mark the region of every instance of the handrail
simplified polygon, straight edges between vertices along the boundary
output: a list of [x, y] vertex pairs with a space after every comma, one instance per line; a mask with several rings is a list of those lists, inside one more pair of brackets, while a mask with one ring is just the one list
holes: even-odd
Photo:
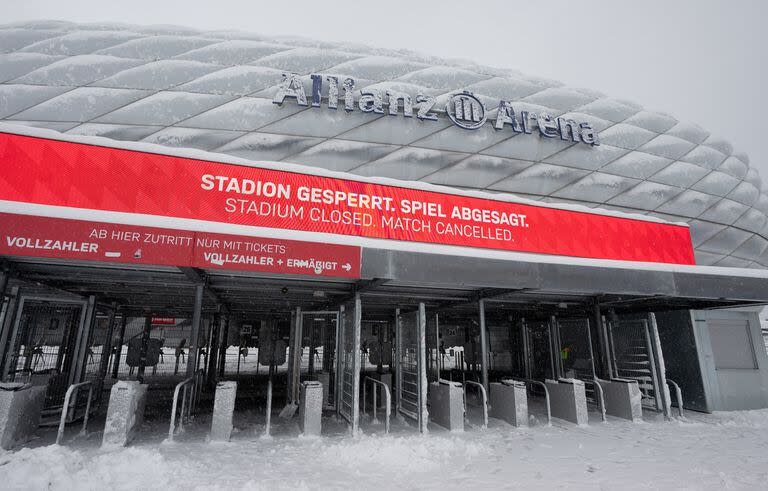
[[265, 437], [270, 437], [271, 427], [272, 398], [272, 381], [271, 376], [268, 381], [267, 390], [266, 413]]
[[[385, 433], [389, 433], [390, 429], [391, 405], [391, 395], [389, 387], [387, 384], [379, 380], [366, 376], [363, 385], [363, 392], [362, 411], [365, 415], [366, 395], [365, 386], [365, 381], [370, 381], [375, 386], [377, 385], [383, 387], [385, 398]], [[376, 413], [377, 409], [377, 392], [374, 386], [372, 391], [373, 409], [373, 421], [377, 422], [377, 417]]]
[[[187, 393], [190, 388], [193, 391], [189, 406], [191, 406], [196, 397], [195, 390], [197, 377], [195, 373], [195, 376], [187, 378], [176, 385], [173, 398], [171, 420], [169, 430], [168, 441], [172, 442], [176, 428], [175, 427], [177, 410], [178, 408], [178, 397], [183, 387], [183, 392], [179, 425], [180, 430], [183, 426], [185, 409], [187, 406]], [[190, 410], [187, 408], [187, 414], [190, 415]]]
[[524, 382], [532, 384], [540, 385], [544, 390], [547, 409], [548, 422], [548, 426], [551, 426], [551, 409], [549, 392], [547, 388], [545, 383], [536, 380], [530, 379], [525, 379]]
[[[77, 394], [80, 388], [87, 385], [89, 388], [87, 403], [83, 424], [80, 434], [85, 436], [88, 421], [93, 392], [93, 386], [92, 381], [88, 381], [70, 385], [66, 393], [57, 435], [56, 442], [57, 445], [61, 443], [65, 427], [67, 415], [70, 404], [70, 399], [73, 393]], [[77, 395], [75, 395], [75, 402], [76, 400]]]
[[682, 393], [680, 388], [678, 384], [671, 379], [667, 378], [666, 380], [668, 384], [671, 384], [675, 389], [677, 402], [679, 413], [680, 418], [684, 418], [683, 409], [683, 404]]
[[482, 383], [466, 380], [464, 386], [465, 412], [466, 410], [466, 399], [467, 401], [466, 393], [467, 387], [471, 385], [479, 388], [482, 396], [483, 418], [483, 424], [482, 428], [487, 430], [488, 424], [488, 402], [487, 393], [483, 384]]
[[604, 391], [602, 387], [597, 378], [592, 379], [594, 380], [584, 380], [584, 382], [589, 383], [593, 383], [597, 389], [597, 391], [599, 398], [599, 405], [601, 412], [601, 417], [603, 422], [607, 421], [605, 402]]

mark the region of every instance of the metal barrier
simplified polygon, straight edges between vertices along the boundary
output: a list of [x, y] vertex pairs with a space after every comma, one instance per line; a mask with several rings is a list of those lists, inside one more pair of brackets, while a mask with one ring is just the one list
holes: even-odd
[[666, 378], [667, 383], [673, 386], [675, 390], [676, 400], [678, 407], [679, 413], [679, 417], [682, 418], [684, 417], [683, 410], [683, 402], [681, 390], [678, 384], [670, 379]]
[[601, 411], [601, 417], [603, 422], [607, 421], [604, 392], [602, 386], [596, 378], [592, 380], [584, 380], [585, 383], [591, 383], [595, 386], [598, 397], [598, 404]]
[[[77, 394], [80, 388], [87, 385], [89, 387], [87, 403], [84, 418], [83, 424], [80, 435], [85, 435], [88, 421], [93, 392], [93, 386], [92, 381], [88, 381], [70, 385], [66, 393], [56, 440], [56, 444], [60, 444], [63, 437], [67, 417], [70, 404], [70, 400], [73, 393]], [[72, 406], [74, 406], [77, 399], [77, 395], [75, 395], [75, 401]]]
[[529, 384], [533, 384], [541, 386], [544, 390], [547, 409], [548, 425], [551, 426], [551, 409], [549, 392], [546, 386], [546, 384], [540, 381], [530, 379], [526, 379], [525, 382]]
[[383, 388], [383, 392], [385, 396], [385, 433], [389, 433], [390, 429], [391, 403], [391, 394], [388, 385], [383, 382], [369, 377], [365, 377], [363, 385], [363, 398], [361, 407], [363, 414], [366, 414], [365, 410], [366, 404], [366, 382], [370, 381], [373, 386], [372, 394], [373, 408], [373, 421], [377, 422], [377, 394], [376, 387], [377, 385]]
[[483, 424], [482, 428], [485, 429], [488, 427], [488, 401], [487, 394], [485, 388], [482, 383], [467, 380], [464, 384], [464, 397], [465, 411], [467, 411], [467, 388], [470, 386], [474, 386], [478, 387], [480, 392], [482, 396], [483, 420]]
[[[185, 414], [188, 419], [194, 412], [199, 401], [203, 382], [205, 375], [204, 370], [200, 369], [195, 372], [193, 376], [186, 379], [175, 386], [173, 399], [171, 419], [169, 429], [169, 434], [168, 441], [172, 442], [176, 428], [176, 418], [178, 412], [179, 414], [179, 429], [183, 429]], [[182, 402], [179, 412], [178, 401], [179, 393], [182, 393]], [[187, 397], [190, 391], [189, 398]]]
[[266, 437], [270, 437], [271, 427], [272, 397], [272, 382], [271, 377], [268, 382], [267, 389], [266, 414], [265, 434], [263, 435]]

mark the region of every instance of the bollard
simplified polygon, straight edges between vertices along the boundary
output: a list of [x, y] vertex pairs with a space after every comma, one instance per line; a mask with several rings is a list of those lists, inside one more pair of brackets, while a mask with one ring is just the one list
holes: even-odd
[[33, 436], [39, 424], [45, 399], [46, 387], [42, 386], [34, 387], [26, 384], [14, 383], [1, 383], [0, 388], [0, 448], [8, 450], [19, 444], [26, 442]]
[[230, 381], [217, 382], [215, 394], [210, 437], [210, 441], [221, 441], [226, 442], [230, 440], [233, 427], [233, 416], [235, 405], [237, 386], [237, 382]]
[[104, 432], [103, 434], [102, 447], [122, 447], [130, 443], [143, 420], [146, 397], [148, 385], [135, 381], [118, 381], [111, 389]]
[[505, 379], [498, 383], [490, 383], [490, 396], [491, 416], [495, 418], [500, 419], [516, 427], [528, 427], [528, 413], [527, 392], [525, 382], [511, 379]]
[[613, 378], [609, 381], [599, 379], [599, 383], [603, 386], [606, 413], [612, 416], [633, 421], [633, 422], [642, 421], [642, 395], [639, 389], [638, 382], [635, 380]]
[[588, 416], [585, 387], [584, 382], [577, 379], [570, 379], [562, 378], [556, 381], [552, 380], [546, 380], [546, 385], [550, 395], [552, 416], [580, 425], [586, 425], [588, 422]]
[[428, 395], [430, 408], [430, 417], [433, 422], [451, 431], [464, 431], [464, 414], [463, 387], [461, 383], [441, 380], [438, 382], [433, 382], [430, 386], [430, 390]]
[[304, 381], [301, 385], [299, 412], [299, 425], [301, 433], [306, 436], [320, 436], [321, 432], [322, 423], [321, 419], [323, 402], [323, 387], [321, 383], [316, 381]]

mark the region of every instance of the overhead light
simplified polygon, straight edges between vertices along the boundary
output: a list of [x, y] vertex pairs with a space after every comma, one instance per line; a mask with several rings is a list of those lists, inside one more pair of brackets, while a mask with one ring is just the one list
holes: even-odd
[[567, 309], [568, 306], [567, 303], [563, 302], [561, 302], [558, 304], [558, 308], [563, 309]]
[[320, 298], [324, 298], [325, 296], [325, 292], [321, 290], [317, 290], [313, 291], [313, 297]]

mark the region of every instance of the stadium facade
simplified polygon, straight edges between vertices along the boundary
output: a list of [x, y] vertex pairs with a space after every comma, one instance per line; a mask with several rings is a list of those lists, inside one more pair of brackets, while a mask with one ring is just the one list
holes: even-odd
[[[635, 380], [646, 407], [669, 411], [666, 373], [679, 381], [688, 408], [706, 410], [768, 406], [768, 366], [755, 311], [718, 310], [725, 307], [755, 307], [768, 301], [768, 195], [747, 156], [702, 128], [622, 99], [509, 70], [443, 60], [406, 52], [295, 39], [169, 27], [39, 21], [0, 27], [0, 97], [3, 245], [3, 379], [34, 379], [48, 386], [46, 410], [54, 411], [68, 383], [122, 378], [121, 366], [158, 371], [150, 340], [175, 348], [176, 359], [188, 352], [188, 376], [202, 366], [211, 381], [229, 373], [228, 349], [235, 345], [238, 374], [244, 348], [285, 340], [288, 402], [299, 399], [299, 383], [307, 377], [331, 385], [325, 401], [357, 428], [360, 376], [369, 362], [379, 376], [392, 370], [399, 410], [426, 425], [427, 380], [437, 384], [449, 347], [455, 371], [475, 373], [484, 386], [500, 378], [586, 380], [588, 399], [600, 405], [597, 380]], [[425, 359], [409, 360], [394, 346], [413, 341], [409, 330], [426, 332]], [[413, 402], [403, 390], [403, 366], [426, 373]], [[135, 323], [139, 362], [122, 359], [132, 351], [125, 330]], [[75, 325], [76, 343], [56, 336], [59, 322]], [[144, 233], [150, 240], [144, 248], [116, 246]], [[55, 321], [55, 306], [65, 304], [72, 319]], [[248, 253], [223, 246], [236, 234]], [[280, 357], [271, 352], [262, 362], [274, 369]], [[199, 257], [192, 244], [212, 244]], [[95, 261], [87, 254], [115, 249]], [[632, 370], [632, 356], [640, 360], [639, 376]]]

